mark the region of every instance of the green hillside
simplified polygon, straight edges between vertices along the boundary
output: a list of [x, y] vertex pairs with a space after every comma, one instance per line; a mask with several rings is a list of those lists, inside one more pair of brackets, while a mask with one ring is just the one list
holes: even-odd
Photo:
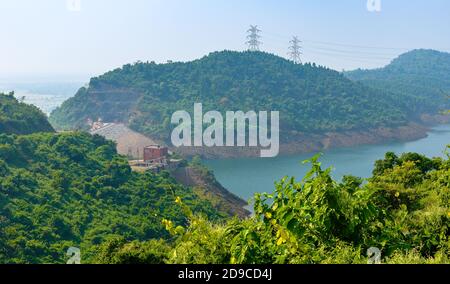
[[42, 133], [25, 136], [20, 136], [0, 134], [0, 263], [63, 263], [67, 260], [66, 252], [69, 247], [74, 246], [82, 249], [84, 258], [94, 255], [93, 246], [119, 236], [127, 240], [145, 240], [170, 237], [162, 223], [163, 217], [172, 220], [175, 225], [187, 225], [186, 216], [175, 202], [177, 195], [184, 199], [192, 210], [208, 216], [214, 220], [222, 219], [225, 214], [218, 213], [209, 202], [199, 198], [191, 189], [180, 186], [168, 174], [132, 173], [125, 158], [117, 155], [114, 143], [107, 141], [100, 137], [79, 133], [65, 133], [61, 134]]
[[116, 154], [114, 144], [99, 137], [80, 133], [48, 134], [21, 136], [0, 135], [0, 263], [62, 263], [67, 260], [66, 250], [73, 246], [81, 248], [83, 263], [220, 263], [270, 264], [275, 263], [367, 263], [366, 251], [370, 246], [381, 249], [383, 263], [450, 263], [450, 164], [448, 159], [431, 159], [412, 152], [399, 157], [389, 152], [384, 159], [376, 162], [373, 177], [367, 180], [349, 176], [340, 181], [333, 180], [330, 169], [323, 169], [317, 158], [311, 159], [312, 169], [300, 182], [286, 177], [276, 184], [274, 194], [255, 194], [254, 216], [244, 220], [227, 218], [213, 209], [211, 204], [198, 198], [192, 190], [176, 185], [168, 175], [132, 173], [124, 159]]
[[15, 98], [13, 93], [5, 94], [0, 93], [0, 133], [13, 134], [29, 134], [37, 132], [53, 132], [54, 130], [47, 120], [47, 117], [37, 107], [20, 102]]
[[366, 181], [349, 175], [339, 182], [331, 178], [331, 169], [323, 169], [316, 157], [310, 161], [312, 165], [311, 170], [300, 181], [287, 177], [278, 182], [272, 194], [255, 194], [254, 217], [244, 221], [231, 220], [225, 224], [210, 222], [194, 214], [190, 214], [190, 226], [176, 232], [168, 228], [176, 240], [164, 243], [146, 242], [127, 242], [122, 238], [111, 240], [99, 246], [100, 253], [92, 261], [102, 263], [152, 263], [159, 262], [181, 264], [359, 264], [368, 263], [367, 250], [374, 247], [380, 251], [380, 263], [401, 264], [450, 263], [450, 161], [446, 159], [431, 159], [415, 153], [408, 153], [399, 157], [392, 153], [387, 153], [385, 159], [376, 162], [373, 177]]
[[296, 64], [275, 55], [259, 52], [242, 52], [225, 51], [213, 53], [203, 58], [191, 62], [166, 64], [142, 63], [127, 65], [98, 77], [91, 79], [89, 87], [80, 89], [77, 94], [52, 113], [50, 120], [57, 129], [85, 129], [87, 120], [101, 118], [105, 121], [112, 122], [117, 121], [124, 122], [136, 130], [156, 138], [167, 141], [171, 131], [170, 118], [174, 111], [181, 110], [192, 111], [194, 103], [199, 102], [203, 103], [204, 111], [213, 110], [223, 111], [254, 110], [280, 111], [281, 139], [289, 139], [290, 132], [324, 133], [322, 132], [373, 128], [380, 126], [394, 126], [406, 124], [407, 118], [405, 112], [394, 104], [390, 97], [347, 79], [341, 73], [313, 64]]
[[410, 114], [417, 114], [427, 113], [436, 114], [443, 110], [450, 108], [450, 54], [432, 50], [413, 50], [413, 51], [403, 54], [394, 60], [384, 68], [372, 70], [357, 70], [344, 74], [349, 78], [374, 88], [392, 93], [392, 97], [396, 98], [396, 102], [408, 109]]

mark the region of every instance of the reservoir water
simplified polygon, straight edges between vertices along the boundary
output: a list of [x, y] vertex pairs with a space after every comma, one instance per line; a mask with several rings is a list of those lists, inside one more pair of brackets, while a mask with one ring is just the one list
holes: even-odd
[[[248, 201], [256, 192], [274, 192], [274, 183], [285, 176], [291, 176], [301, 179], [311, 166], [302, 164], [303, 161], [312, 157], [314, 153], [289, 156], [281, 156], [269, 159], [257, 158], [228, 159], [224, 160], [204, 160], [205, 164], [214, 171], [216, 177], [221, 184], [230, 191]], [[333, 167], [333, 176], [338, 179], [345, 175], [352, 175], [366, 178], [371, 176], [373, 166], [375, 161], [383, 158], [386, 152], [390, 151], [399, 154], [407, 152], [416, 152], [421, 153], [430, 157], [444, 157], [446, 145], [450, 144], [450, 125], [442, 125], [434, 128], [430, 131], [428, 137], [417, 141], [392, 143], [381, 145], [360, 146], [356, 147], [335, 149], [324, 151], [321, 160], [323, 167]]]
[[[280, 156], [272, 159], [252, 158], [216, 160], [204, 160], [206, 165], [213, 170], [219, 182], [226, 188], [237, 195], [248, 200], [257, 192], [272, 192], [274, 188], [274, 183], [285, 176], [293, 176], [300, 180], [309, 168], [309, 165], [305, 165], [301, 162], [310, 158], [316, 153], [288, 156]], [[394, 143], [346, 148], [335, 149], [324, 151], [321, 160], [323, 167], [333, 167], [333, 174], [336, 179], [349, 174], [361, 177], [370, 177], [375, 161], [384, 157], [385, 153], [390, 151], [400, 154], [406, 152], [418, 152], [431, 157], [438, 156], [443, 156], [446, 145], [450, 144], [450, 125], [441, 125], [432, 129], [427, 138], [411, 142]], [[5, 83], [0, 80], [0, 92], [15, 90], [18, 98], [24, 98], [25, 102], [36, 105], [48, 114], [77, 91], [83, 84], [82, 82], [20, 83]]]

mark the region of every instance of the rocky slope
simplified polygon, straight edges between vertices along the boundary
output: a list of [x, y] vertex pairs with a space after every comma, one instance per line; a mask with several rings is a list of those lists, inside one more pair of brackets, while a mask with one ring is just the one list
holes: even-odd
[[251, 213], [243, 207], [249, 204], [226, 189], [217, 181], [212, 173], [203, 168], [189, 166], [187, 167], [180, 167], [173, 171], [172, 174], [178, 182], [186, 186], [193, 188], [194, 192], [206, 200], [207, 200], [218, 210], [222, 212], [227, 212], [228, 214], [242, 218], [248, 217]]

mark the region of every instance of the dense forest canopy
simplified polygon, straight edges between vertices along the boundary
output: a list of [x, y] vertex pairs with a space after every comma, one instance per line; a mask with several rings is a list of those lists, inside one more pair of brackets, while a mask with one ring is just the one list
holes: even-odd
[[[287, 177], [277, 182], [273, 194], [261, 193], [254, 196], [254, 216], [243, 220], [232, 218], [214, 208], [212, 202], [199, 197], [194, 189], [181, 186], [166, 172], [160, 174], [132, 172], [125, 157], [118, 155], [113, 142], [81, 132], [49, 133], [53, 130], [39, 109], [22, 104], [11, 95], [0, 95], [0, 173], [0, 263], [64, 263], [67, 259], [66, 251], [70, 247], [81, 248], [83, 263], [237, 263], [254, 264], [285, 263], [367, 263], [367, 248], [374, 247], [381, 249], [383, 263], [450, 263], [450, 158], [429, 158], [412, 152], [398, 156], [391, 152], [375, 163], [372, 177], [366, 180], [350, 175], [337, 182], [332, 178], [331, 169], [323, 169], [318, 156], [310, 160], [311, 170], [300, 180]], [[447, 88], [448, 69], [437, 67], [430, 89], [415, 92], [399, 89], [370, 88], [345, 78], [343, 74], [310, 64], [300, 65], [266, 53], [226, 51], [212, 54], [194, 62], [165, 64], [143, 63], [128, 65], [91, 80], [89, 88], [83, 88], [52, 115], [53, 123], [61, 128], [84, 128], [87, 119], [100, 117], [109, 121], [125, 121], [142, 132], [166, 139], [171, 112], [180, 109], [190, 110], [194, 102], [202, 102], [206, 109], [227, 110], [279, 110], [285, 122], [282, 131], [319, 132], [404, 124], [415, 112], [437, 111], [442, 105], [435, 97]], [[377, 72], [391, 72], [393, 81], [411, 80], [430, 65], [418, 59], [436, 54], [430, 51], [420, 51], [398, 58], [386, 69], [377, 70], [368, 82], [378, 80]], [[440, 58], [432, 64], [440, 64], [445, 58]]]
[[44, 113], [37, 108], [37, 107], [20, 102], [14, 97], [14, 93], [4, 94], [0, 93], [0, 133], [13, 134], [29, 134], [37, 132], [53, 132], [54, 130], [47, 120], [47, 118]]
[[[438, 158], [431, 159], [415, 153], [406, 153], [399, 157], [392, 153], [387, 153], [385, 159], [376, 162], [373, 176], [366, 181], [349, 175], [339, 182], [332, 179], [330, 169], [323, 169], [317, 156], [310, 161], [312, 165], [310, 172], [300, 181], [287, 177], [278, 182], [272, 194], [255, 194], [254, 217], [246, 220], [231, 220], [224, 224], [209, 221], [192, 213], [188, 214], [190, 221], [189, 226], [176, 231], [170, 226], [166, 228], [175, 238], [170, 242], [140, 241], [127, 242], [121, 237], [99, 245], [99, 252], [92, 261], [98, 263], [163, 263], [194, 264], [270, 264], [359, 263], [368, 263], [367, 249], [374, 248], [380, 250], [380, 263], [450, 263], [450, 160]], [[188, 211], [181, 201], [181, 207]]]
[[450, 108], [450, 54], [443, 52], [421, 49], [423, 50], [416, 50], [403, 54], [394, 60], [387, 66], [383, 68], [372, 70], [358, 70], [345, 73], [348, 78], [357, 81], [374, 88], [387, 91], [393, 94], [397, 101], [409, 109], [411, 114], [434, 113]]
[[161, 64], [143, 63], [129, 64], [91, 80], [88, 88], [81, 88], [74, 98], [69, 99], [58, 109], [53, 112], [50, 119], [53, 125], [60, 129], [87, 128], [86, 120], [101, 118], [105, 121], [123, 121], [139, 132], [167, 141], [170, 136], [170, 118], [174, 111], [181, 110], [192, 111], [194, 103], [203, 102], [204, 110], [233, 111], [240, 110], [244, 111], [255, 110], [280, 111], [280, 125], [283, 139], [296, 132], [319, 133], [334, 131], [375, 128], [381, 126], [396, 126], [405, 124], [407, 120], [406, 110], [396, 105], [394, 98], [345, 78], [341, 73], [313, 64], [297, 64], [277, 56], [261, 52], [242, 52], [225, 51], [212, 53], [204, 58], [190, 62]]
[[384, 159], [376, 162], [372, 177], [366, 181], [357, 177], [347, 176], [341, 181], [333, 180], [330, 169], [323, 169], [317, 157], [311, 160], [311, 170], [299, 181], [287, 177], [278, 182], [272, 194], [256, 194], [254, 198], [254, 216], [246, 220], [231, 219], [214, 210], [209, 202], [199, 199], [191, 190], [175, 184], [168, 174], [132, 173], [125, 160], [116, 154], [114, 144], [100, 137], [80, 133], [36, 134], [25, 136], [0, 135], [0, 209], [0, 263], [61, 263], [67, 260], [66, 251], [71, 246], [82, 248], [82, 263], [247, 263], [367, 263], [366, 250], [371, 247], [380, 248], [384, 263], [450, 263], [450, 160], [440, 158], [431, 159], [415, 153], [409, 153], [398, 156], [389, 152]]
[[145, 240], [171, 237], [161, 222], [165, 218], [169, 219], [176, 225], [187, 225], [185, 215], [175, 202], [177, 196], [181, 197], [195, 212], [199, 212], [215, 220], [221, 219], [226, 215], [216, 211], [210, 203], [198, 197], [191, 189], [180, 186], [167, 173], [157, 174], [148, 173], [144, 174], [132, 172], [125, 158], [117, 155], [114, 144], [99, 136], [92, 136], [82, 133], [42, 133], [25, 136], [20, 136], [0, 134], [0, 263], [65, 263], [67, 249], [72, 246], [81, 248], [86, 258], [94, 252], [93, 247], [113, 238], [121, 237], [127, 240]]

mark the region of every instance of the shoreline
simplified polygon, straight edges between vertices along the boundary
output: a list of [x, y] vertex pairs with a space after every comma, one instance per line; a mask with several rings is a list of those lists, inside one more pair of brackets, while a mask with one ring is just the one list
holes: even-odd
[[[313, 158], [309, 153], [289, 156], [280, 156], [274, 159], [247, 158], [235, 159], [203, 159], [204, 166], [212, 170], [220, 183], [231, 192], [248, 201], [256, 192], [273, 192], [275, 188], [274, 183], [285, 177], [294, 177], [298, 182], [311, 170], [311, 164], [302, 162]], [[426, 138], [410, 142], [394, 142], [377, 145], [368, 145], [346, 148], [338, 148], [323, 152], [319, 160], [323, 169], [331, 169], [330, 174], [338, 181], [348, 174], [365, 180], [373, 176], [373, 170], [376, 161], [384, 158], [387, 152], [393, 152], [399, 157], [404, 153], [416, 153], [431, 158], [448, 158], [445, 151], [450, 139], [450, 123], [438, 125], [430, 129]]]
[[[330, 132], [323, 134], [297, 134], [291, 137], [289, 142], [281, 142], [279, 156], [284, 156], [300, 154], [305, 154], [323, 151], [336, 148], [342, 148], [366, 145], [377, 145], [389, 142], [406, 142], [418, 140], [427, 137], [432, 126], [446, 123], [450, 120], [442, 121], [434, 124], [431, 119], [425, 124], [411, 123], [407, 125], [393, 128], [382, 127], [366, 131], [360, 130], [340, 132]], [[199, 156], [204, 159], [224, 159], [247, 158], [260, 158], [261, 147], [182, 147], [176, 149], [174, 148], [170, 149], [186, 157]]]

